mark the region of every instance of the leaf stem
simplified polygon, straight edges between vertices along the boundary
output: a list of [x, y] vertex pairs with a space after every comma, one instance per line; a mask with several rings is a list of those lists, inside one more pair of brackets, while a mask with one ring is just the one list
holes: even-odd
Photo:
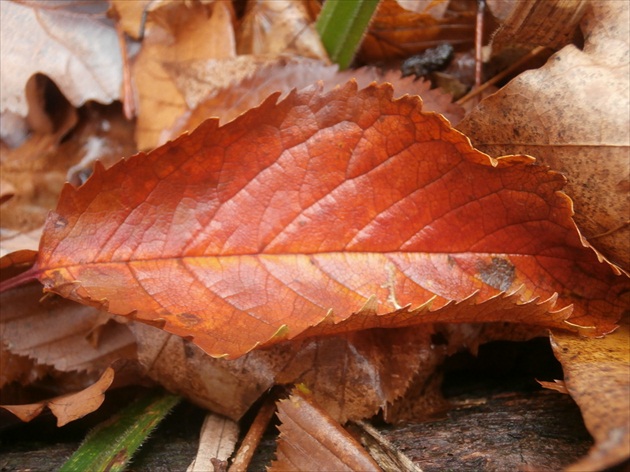
[[36, 266], [32, 266], [27, 270], [21, 273], [16, 276], [0, 282], [0, 293], [26, 284], [32, 281], [37, 280], [39, 274], [39, 270]]

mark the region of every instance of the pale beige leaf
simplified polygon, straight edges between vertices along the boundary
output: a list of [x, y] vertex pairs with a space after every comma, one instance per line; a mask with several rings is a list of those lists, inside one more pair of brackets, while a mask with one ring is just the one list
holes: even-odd
[[0, 6], [0, 42], [2, 46], [2, 54], [0, 58], [0, 87], [2, 91], [0, 110], [9, 110], [22, 116], [26, 115], [28, 110], [24, 92], [25, 86], [30, 77], [36, 73], [42, 73], [51, 78], [74, 106], [79, 106], [91, 99], [103, 103], [110, 103], [119, 98], [122, 78], [122, 63], [117, 36], [113, 27], [103, 22], [105, 15], [88, 15], [53, 7], [49, 2], [34, 2], [24, 3], [1, 1]]
[[197, 454], [195, 458], [188, 468], [186, 472], [203, 472], [216, 470], [215, 463], [227, 465], [227, 461], [233, 453], [239, 434], [239, 425], [232, 420], [212, 413], [208, 413], [202, 426]]
[[424, 13], [429, 14], [435, 18], [438, 19], [443, 17], [449, 4], [449, 0], [396, 0], [399, 5], [406, 10], [417, 13]]
[[43, 228], [43, 226], [31, 231], [25, 232], [4, 228], [0, 228], [0, 257], [3, 257], [8, 254], [16, 251], [27, 250], [37, 251]]

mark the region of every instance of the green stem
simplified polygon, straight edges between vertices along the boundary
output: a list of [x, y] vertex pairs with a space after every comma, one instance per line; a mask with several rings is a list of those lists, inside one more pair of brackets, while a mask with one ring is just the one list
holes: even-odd
[[97, 426], [88, 434], [80, 447], [60, 469], [60, 472], [91, 471], [101, 471], [122, 472], [135, 452], [159, 423], [180, 400], [179, 396], [157, 391], [145, 395], [126, 407], [111, 418]]
[[321, 11], [316, 23], [316, 28], [332, 61], [338, 64], [340, 69], [345, 69], [350, 65], [365, 33], [378, 4], [379, 0], [326, 0]]

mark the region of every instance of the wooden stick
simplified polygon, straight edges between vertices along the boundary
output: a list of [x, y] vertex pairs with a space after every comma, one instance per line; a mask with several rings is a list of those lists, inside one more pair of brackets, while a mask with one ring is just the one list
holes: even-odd
[[228, 470], [230, 472], [245, 472], [261, 440], [262, 436], [266, 430], [276, 410], [276, 404], [277, 396], [272, 394], [267, 397], [257, 414], [251, 426], [234, 458], [232, 463]]

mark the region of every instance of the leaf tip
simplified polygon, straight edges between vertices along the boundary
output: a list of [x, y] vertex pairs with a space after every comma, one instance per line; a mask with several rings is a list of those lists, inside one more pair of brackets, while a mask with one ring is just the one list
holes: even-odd
[[282, 324], [272, 336], [269, 341], [277, 342], [286, 339], [288, 339], [289, 334], [289, 330], [288, 325], [284, 324]]

